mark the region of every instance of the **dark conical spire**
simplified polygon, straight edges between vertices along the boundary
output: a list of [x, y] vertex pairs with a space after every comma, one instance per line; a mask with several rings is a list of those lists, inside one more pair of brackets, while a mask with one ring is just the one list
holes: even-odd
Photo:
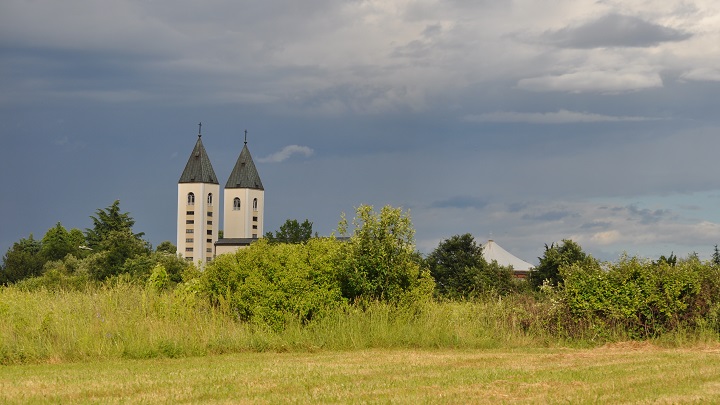
[[264, 190], [259, 174], [255, 166], [247, 145], [247, 141], [245, 144], [224, 188], [246, 188]]
[[184, 170], [180, 178], [179, 183], [206, 183], [219, 184], [209, 158], [201, 140], [201, 133], [199, 133], [197, 141]]

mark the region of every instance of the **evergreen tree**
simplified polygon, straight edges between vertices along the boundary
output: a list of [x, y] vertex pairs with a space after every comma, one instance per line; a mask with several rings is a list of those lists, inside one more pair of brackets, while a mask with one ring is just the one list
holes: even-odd
[[119, 200], [115, 200], [112, 205], [105, 209], [98, 209], [95, 216], [90, 216], [93, 222], [93, 229], [86, 229], [86, 238], [88, 246], [92, 249], [97, 249], [101, 243], [107, 239], [112, 232], [129, 232], [135, 238], [140, 240], [145, 233], [132, 233], [132, 228], [135, 223], [134, 219], [126, 212], [121, 214], [119, 206]]
[[27, 239], [24, 238], [19, 241], [14, 243], [4, 256], [0, 274], [0, 284], [7, 284], [16, 282], [26, 278], [41, 275], [45, 261], [41, 254], [42, 245], [41, 241], [35, 240], [31, 233]]
[[78, 256], [80, 248], [84, 243], [84, 237], [81, 231], [74, 229], [69, 233], [59, 222], [53, 227], [48, 230], [42, 240], [42, 245], [41, 254], [45, 261], [63, 260], [69, 253]]

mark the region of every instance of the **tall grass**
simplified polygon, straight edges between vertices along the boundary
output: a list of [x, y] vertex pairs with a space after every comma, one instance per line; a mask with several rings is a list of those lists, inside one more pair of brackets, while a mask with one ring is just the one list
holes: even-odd
[[[620, 331], [597, 332], [586, 326], [583, 335], [566, 341], [554, 326], [551, 303], [538, 302], [524, 295], [488, 299], [472, 302], [427, 302], [401, 306], [378, 302], [367, 302], [352, 306], [345, 306], [309, 323], [290, 320], [282, 330], [240, 321], [222, 305], [212, 307], [207, 300], [180, 290], [159, 292], [128, 283], [120, 283], [116, 285], [90, 289], [86, 292], [37, 290], [25, 291], [15, 287], [0, 288], [0, 364], [77, 361], [120, 358], [182, 357], [235, 352], [341, 350], [376, 348], [506, 348], [529, 346], [590, 345], [626, 338]], [[666, 338], [668, 342], [686, 343], [698, 337], [695, 331]]]

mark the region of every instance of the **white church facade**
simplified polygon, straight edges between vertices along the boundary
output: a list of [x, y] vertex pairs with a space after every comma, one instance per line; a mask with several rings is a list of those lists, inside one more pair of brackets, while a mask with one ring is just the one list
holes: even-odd
[[[247, 138], [221, 195], [219, 182], [202, 142], [202, 135], [199, 130], [198, 138], [178, 183], [177, 208], [177, 251], [188, 261], [207, 263], [220, 254], [231, 252], [248, 245], [263, 235], [264, 211], [264, 189], [251, 155], [247, 146]], [[223, 204], [223, 225], [221, 229], [219, 219], [221, 200]], [[224, 237], [219, 239], [219, 232], [222, 228]]]

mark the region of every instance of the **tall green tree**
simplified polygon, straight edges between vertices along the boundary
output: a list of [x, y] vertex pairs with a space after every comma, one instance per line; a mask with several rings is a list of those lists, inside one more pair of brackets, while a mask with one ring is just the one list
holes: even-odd
[[568, 266], [575, 263], [590, 262], [595, 263], [595, 260], [584, 252], [579, 244], [566, 238], [562, 243], [557, 245], [553, 243], [549, 246], [545, 244], [545, 251], [543, 256], [539, 258], [539, 265], [531, 271], [528, 278], [532, 286], [536, 288], [541, 287], [546, 280], [550, 285], [556, 286], [562, 283], [563, 279], [559, 269], [563, 266]]
[[438, 247], [426, 258], [430, 272], [436, 283], [436, 290], [440, 295], [451, 296], [466, 296], [475, 290], [477, 273], [486, 265], [482, 255], [482, 247], [477, 244], [471, 234], [467, 233], [462, 235], [455, 235], [439, 243]]
[[42, 240], [42, 245], [41, 254], [46, 261], [60, 260], [69, 254], [76, 256], [80, 256], [80, 248], [85, 242], [84, 236], [80, 230], [74, 229], [68, 232], [59, 221], [55, 226], [47, 231]]
[[150, 247], [148, 243], [139, 238], [129, 230], [122, 230], [120, 231], [112, 231], [97, 245], [94, 253], [87, 259], [90, 259], [89, 272], [91, 277], [101, 281], [111, 276], [115, 276], [124, 272], [125, 268], [124, 266], [127, 260], [138, 256], [150, 254]]
[[711, 262], [716, 265], [720, 265], [720, 249], [719, 251], [717, 243], [714, 247], [714, 251], [711, 260]]
[[[352, 300], [359, 298], [393, 301], [397, 302], [408, 296], [424, 297], [432, 293], [434, 283], [429, 273], [422, 265], [422, 258], [415, 252], [414, 237], [414, 230], [408, 213], [404, 213], [402, 209], [384, 206], [378, 214], [370, 205], [362, 205], [356, 209], [356, 214], [353, 220], [354, 230], [348, 241], [342, 246], [345, 250], [340, 266], [340, 274], [343, 296]], [[347, 230], [347, 221], [343, 217], [338, 226], [339, 234], [344, 235]]]
[[119, 206], [119, 200], [115, 200], [112, 205], [104, 209], [98, 209], [95, 216], [90, 216], [93, 222], [93, 228], [86, 229], [86, 237], [88, 245], [91, 249], [97, 249], [101, 243], [107, 239], [112, 232], [129, 232], [135, 238], [139, 240], [144, 236], [144, 233], [132, 233], [132, 228], [136, 222], [128, 212], [122, 213]]
[[134, 233], [132, 229], [135, 222], [128, 212], [120, 212], [119, 200], [115, 200], [112, 205], [104, 209], [98, 209], [95, 216], [91, 216], [93, 223], [93, 228], [86, 229], [86, 237], [88, 245], [93, 253], [88, 259], [88, 267], [91, 277], [97, 280], [103, 280], [108, 277], [117, 275], [124, 272], [125, 261], [140, 255], [148, 255], [151, 251], [150, 244], [142, 239], [143, 233]]
[[41, 241], [36, 240], [31, 233], [28, 238], [24, 238], [14, 244], [6, 253], [3, 257], [3, 262], [0, 268], [0, 284], [8, 284], [16, 282], [26, 278], [41, 275], [45, 261], [41, 254], [42, 245]]
[[265, 233], [265, 238], [274, 243], [300, 243], [307, 242], [312, 236], [312, 227], [313, 223], [306, 219], [303, 223], [299, 223], [296, 219], [287, 219], [284, 224], [280, 226], [279, 230], [275, 231], [275, 233], [269, 232]]
[[482, 246], [478, 245], [471, 234], [467, 233], [462, 235], [456, 235], [441, 242], [438, 246], [426, 259], [430, 272], [436, 283], [436, 292], [440, 295], [452, 298], [468, 298], [492, 291], [503, 293], [510, 290], [512, 281], [512, 273], [510, 269], [500, 266], [496, 263], [490, 264], [485, 260], [482, 254]]

